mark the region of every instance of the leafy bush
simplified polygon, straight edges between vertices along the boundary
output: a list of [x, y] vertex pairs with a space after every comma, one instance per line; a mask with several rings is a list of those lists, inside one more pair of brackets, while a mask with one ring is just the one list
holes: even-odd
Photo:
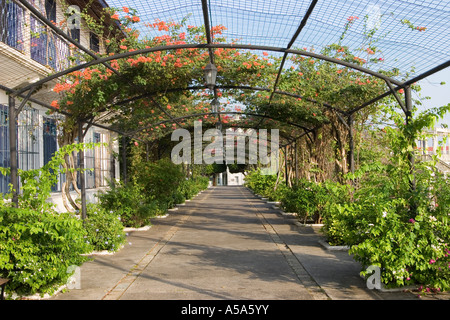
[[0, 276], [9, 279], [8, 290], [20, 294], [51, 293], [58, 287], [65, 283], [71, 274], [67, 272], [69, 266], [79, 265], [87, 259], [80, 255], [91, 251], [91, 246], [87, 244], [85, 240], [86, 232], [80, 220], [71, 214], [56, 214], [44, 212], [40, 213], [34, 210], [5, 207], [0, 209]]
[[268, 197], [270, 198], [273, 194], [275, 188], [277, 176], [275, 175], [263, 175], [259, 167], [258, 169], [251, 171], [246, 175], [245, 180], [245, 186], [249, 187], [252, 190], [256, 193], [264, 197]]
[[108, 211], [96, 204], [88, 204], [87, 209], [87, 216], [84, 224], [87, 232], [86, 241], [93, 246], [94, 250], [102, 251], [100, 250], [117, 251], [126, 240], [125, 234], [123, 230], [123, 226], [118, 215], [112, 210]]
[[429, 287], [445, 290], [450, 289], [450, 261], [449, 256], [450, 230], [449, 219], [450, 203], [447, 196], [439, 196], [450, 192], [450, 181], [437, 173], [433, 173], [423, 166], [416, 176], [416, 190], [412, 193], [408, 191], [409, 181], [401, 166], [389, 166], [384, 167], [384, 174], [377, 173], [369, 176], [363, 185], [355, 194], [355, 203], [345, 208], [349, 217], [354, 220], [354, 229], [349, 232], [350, 236], [345, 239], [348, 243], [351, 239], [353, 245], [350, 252], [356, 260], [361, 262], [363, 266], [376, 265], [381, 268], [381, 281], [389, 286], [396, 286], [414, 283], [424, 284]]
[[[190, 179], [186, 179], [181, 181], [177, 190], [175, 194], [178, 198], [179, 197], [183, 198], [183, 202], [186, 199], [190, 199], [197, 194], [202, 190], [206, 189], [208, 187], [209, 179], [206, 177], [200, 176], [195, 177]], [[177, 203], [181, 203], [181, 202], [175, 202]]]
[[110, 189], [98, 195], [100, 206], [107, 212], [112, 211], [116, 213], [121, 219], [123, 225], [127, 227], [140, 227], [149, 224], [152, 217], [166, 213], [167, 209], [178, 203], [183, 203], [186, 199], [190, 199], [201, 190], [206, 189], [208, 185], [208, 178], [200, 176], [186, 180], [180, 166], [175, 165], [169, 159], [163, 159], [155, 163], [145, 162], [137, 164], [135, 170], [136, 174], [128, 184], [121, 184], [111, 185]]
[[125, 184], [117, 183], [115, 185], [111, 185], [109, 189], [103, 193], [98, 194], [99, 204], [102, 208], [104, 210], [108, 212], [112, 211], [119, 216], [124, 227], [140, 227], [149, 221], [149, 214], [139, 209], [146, 203], [147, 198], [143, 192], [142, 187], [132, 183]]
[[176, 165], [169, 159], [164, 158], [156, 162], [141, 162], [136, 165], [136, 169], [139, 174], [134, 177], [133, 179], [136, 184], [142, 187], [146, 195], [153, 199], [157, 200], [160, 204], [169, 208], [174, 205], [173, 195], [176, 191], [180, 183], [185, 178], [180, 165]]

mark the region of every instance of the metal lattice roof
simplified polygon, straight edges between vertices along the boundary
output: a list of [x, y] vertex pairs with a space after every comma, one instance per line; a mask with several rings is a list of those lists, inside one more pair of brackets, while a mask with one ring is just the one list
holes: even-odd
[[[373, 38], [379, 50], [375, 56], [384, 60], [384, 69], [398, 68], [400, 71], [399, 80], [407, 75], [412, 78], [450, 59], [450, 1], [366, 1], [344, 1], [340, 0], [318, 1], [280, 1], [271, 0], [239, 1], [228, 0], [223, 1], [207, 0], [210, 26], [222, 25], [228, 28], [222, 33], [229, 42], [234, 41], [238, 44], [287, 48], [312, 4], [313, 8], [304, 26], [293, 43], [291, 48], [304, 49], [318, 53], [329, 44], [338, 42], [346, 23], [352, 16], [355, 20], [342, 43], [353, 50], [364, 49], [368, 44], [364, 42], [364, 33], [373, 28], [377, 29]], [[143, 35], [156, 36], [157, 32], [143, 26], [156, 20], [177, 22], [188, 16], [187, 24], [197, 26], [204, 25], [201, 1], [148, 1], [129, 1], [111, 0], [107, 3], [112, 7], [128, 6], [136, 9], [141, 19], [140, 31]], [[369, 63], [366, 67], [372, 67]]]

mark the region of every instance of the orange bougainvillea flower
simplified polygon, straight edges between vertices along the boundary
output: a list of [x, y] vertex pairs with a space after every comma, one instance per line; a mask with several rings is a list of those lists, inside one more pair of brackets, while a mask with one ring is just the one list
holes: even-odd
[[112, 15], [111, 14], [111, 18], [117, 20], [119, 20], [119, 17], [117, 13], [116, 13]]
[[122, 8], [125, 13], [129, 13], [129, 8], [124, 6], [123, 8]]
[[140, 18], [136, 16], [133, 16], [132, 21], [135, 22], [139, 22], [140, 20]]
[[51, 103], [51, 106], [57, 109], [59, 109], [59, 105], [57, 101], [55, 100], [54, 99]]

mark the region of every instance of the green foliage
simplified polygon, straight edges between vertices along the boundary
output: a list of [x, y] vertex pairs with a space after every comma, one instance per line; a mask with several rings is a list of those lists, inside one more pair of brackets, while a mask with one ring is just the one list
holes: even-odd
[[0, 277], [11, 279], [6, 290], [20, 294], [51, 293], [59, 286], [65, 283], [70, 275], [68, 267], [74, 265], [79, 265], [87, 259], [80, 255], [89, 252], [92, 247], [85, 242], [86, 232], [80, 220], [69, 213], [56, 214], [20, 208], [4, 207], [0, 209]]
[[87, 216], [84, 224], [87, 234], [86, 241], [93, 246], [94, 250], [101, 251], [101, 250], [116, 251], [122, 246], [126, 239], [120, 217], [112, 210], [108, 211], [97, 204], [88, 204], [87, 209]]
[[[27, 208], [41, 212], [45, 211], [52, 210], [55, 205], [47, 201], [50, 196], [52, 186], [56, 184], [61, 173], [65, 172], [63, 166], [65, 156], [81, 150], [91, 149], [102, 144], [98, 143], [78, 143], [65, 146], [56, 151], [50, 161], [42, 167], [38, 169], [24, 170], [19, 169], [18, 172], [21, 184], [21, 193], [18, 195], [20, 208]], [[0, 172], [5, 175], [10, 175], [10, 168], [0, 168]], [[11, 198], [11, 193], [5, 197]], [[0, 205], [4, 205], [2, 202]], [[12, 185], [10, 189], [12, 190]]]
[[140, 162], [136, 164], [134, 169], [136, 173], [133, 177], [134, 184], [141, 186], [144, 191], [144, 194], [157, 201], [162, 206], [168, 208], [172, 207], [174, 203], [173, 195], [176, 191], [180, 183], [185, 178], [180, 165], [175, 165], [170, 159], [164, 158], [155, 162]]
[[248, 173], [245, 178], [245, 185], [251, 189], [256, 193], [264, 197], [267, 197], [272, 199], [275, 188], [277, 176], [275, 175], [263, 175], [259, 168]]
[[177, 203], [181, 203], [185, 201], [184, 200], [193, 198], [196, 194], [202, 190], [206, 189], [208, 187], [209, 179], [206, 177], [202, 176], [198, 176], [193, 178], [189, 179], [182, 180], [179, 185], [177, 192], [175, 193], [179, 198]]
[[121, 184], [111, 185], [109, 189], [103, 193], [98, 195], [100, 205], [104, 210], [108, 212], [112, 211], [119, 216], [124, 226], [129, 227], [141, 227], [150, 224], [150, 219], [155, 216], [164, 214], [168, 208], [170, 208], [179, 203], [183, 203], [186, 199], [190, 199], [200, 191], [207, 188], [209, 179], [206, 177], [199, 176], [191, 179], [185, 179], [181, 166], [173, 164], [169, 159], [162, 159], [156, 162], [148, 162], [136, 161], [131, 170], [132, 176], [131, 181], [127, 184]]
[[391, 152], [390, 159], [377, 159], [362, 166], [354, 175], [350, 175], [357, 185], [352, 194], [354, 200], [338, 203], [327, 210], [324, 230], [332, 244], [346, 244], [351, 246], [350, 254], [363, 265], [362, 275], [366, 275], [365, 268], [372, 264], [381, 267], [381, 281], [388, 286], [397, 286], [415, 283], [447, 291], [450, 287], [449, 251], [450, 231], [449, 219], [450, 203], [448, 195], [450, 191], [450, 180], [434, 170], [436, 164], [416, 161], [414, 169], [411, 166], [409, 160], [414, 151], [413, 142], [420, 137], [422, 128], [431, 127], [437, 118], [441, 117], [448, 106], [441, 108], [429, 110], [416, 116], [407, 123], [403, 123], [402, 116], [390, 110], [392, 119], [397, 122], [397, 128], [386, 128], [384, 138]]
[[113, 211], [121, 220], [123, 226], [130, 227], [140, 227], [149, 223], [151, 217], [156, 215], [156, 211], [145, 210], [141, 207], [146, 207], [149, 201], [143, 192], [143, 188], [138, 185], [132, 183], [126, 184], [117, 183], [114, 185], [110, 185], [109, 189], [103, 193], [98, 194], [99, 204], [102, 208], [104, 210], [108, 212]]

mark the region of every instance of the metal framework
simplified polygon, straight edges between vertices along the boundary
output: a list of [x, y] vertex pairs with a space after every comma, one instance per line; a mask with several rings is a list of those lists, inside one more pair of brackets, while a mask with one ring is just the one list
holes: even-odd
[[[450, 46], [449, 25], [450, 4], [446, 1], [433, 0], [427, 5], [420, 5], [415, 1], [378, 1], [374, 3], [364, 0], [358, 2], [324, 1], [236, 1], [191, 0], [186, 2], [170, 1], [163, 6], [157, 1], [125, 2], [118, 0], [110, 0], [110, 4], [119, 7], [125, 5], [134, 6], [139, 10], [143, 23], [151, 21], [151, 17], [169, 20], [168, 17], [180, 19], [193, 12], [193, 19], [197, 25], [205, 25], [206, 43], [160, 46], [101, 57], [71, 38], [26, 0], [16, 0], [44, 25], [70, 45], [92, 57], [92, 61], [69, 68], [62, 69], [44, 78], [19, 88], [15, 88], [0, 84], [0, 88], [9, 94], [11, 174], [11, 181], [15, 191], [13, 200], [16, 204], [18, 190], [16, 136], [16, 118], [28, 100], [56, 112], [61, 112], [33, 96], [37, 88], [72, 72], [99, 64], [103, 65], [115, 73], [121, 75], [109, 65], [110, 61], [158, 51], [169, 51], [192, 48], [208, 50], [210, 62], [214, 63], [214, 48], [268, 51], [283, 55], [273, 88], [259, 88], [240, 86], [216, 86], [213, 91], [216, 99], [218, 88], [227, 89], [260, 90], [270, 92], [270, 103], [275, 94], [304, 98], [294, 93], [277, 90], [288, 55], [299, 55], [326, 61], [359, 71], [383, 80], [389, 88], [386, 92], [358, 106], [354, 106], [348, 111], [340, 110], [328, 103], [321, 106], [336, 110], [342, 122], [349, 130], [349, 143], [350, 147], [349, 162], [350, 170], [354, 170], [352, 129], [353, 123], [353, 115], [360, 110], [392, 94], [396, 99], [405, 114], [406, 121], [410, 121], [412, 104], [411, 99], [411, 85], [418, 81], [450, 66], [450, 57], [448, 51]], [[430, 58], [426, 61], [421, 61], [415, 72], [405, 80], [389, 77], [370, 68], [347, 62], [305, 49], [297, 49], [305, 43], [319, 48], [324, 47], [329, 36], [335, 35], [340, 27], [336, 21], [344, 16], [350, 16], [354, 12], [362, 16], [368, 10], [373, 13], [366, 15], [367, 23], [375, 15], [380, 22], [382, 15], [379, 9], [384, 5], [404, 19], [405, 30], [397, 31], [388, 23], [385, 36], [380, 42], [402, 71], [413, 66], [410, 62], [424, 57], [412, 54], [411, 48], [421, 52], [426, 51]], [[405, 31], [413, 24], [404, 17], [412, 13], [418, 24], [427, 23], [436, 30], [415, 46], [416, 36], [409, 40], [397, 41], [393, 36], [412, 36]], [[229, 43], [215, 43], [211, 31], [211, 20], [216, 24], [228, 21], [232, 26], [228, 32], [227, 36], [241, 36], [241, 42]], [[82, 139], [84, 125], [95, 126], [119, 133], [125, 139], [129, 137], [140, 140], [134, 135], [147, 127], [127, 132], [113, 126], [106, 126], [91, 119], [79, 119], [80, 137]], [[177, 122], [184, 118], [212, 114], [208, 113], [196, 114], [177, 118], [161, 107], [153, 98], [158, 92], [143, 92], [138, 96], [117, 104], [125, 104], [136, 99], [146, 97], [170, 119], [159, 122], [173, 121]], [[83, 176], [81, 185], [83, 218], [86, 213], [86, 197]], [[360, 32], [349, 33], [349, 44], [360, 41], [361, 29]], [[304, 130], [302, 136], [315, 129], [292, 123], [286, 123]], [[243, 112], [239, 114], [261, 117], [258, 128], [268, 116]], [[197, 90], [205, 87], [176, 88], [172, 90]], [[404, 102], [396, 92], [401, 89], [405, 90]], [[15, 98], [23, 99], [17, 108]], [[257, 25], [258, 29], [253, 31], [253, 25]], [[85, 156], [81, 150], [80, 160]], [[170, 10], [162, 9], [165, 5]], [[415, 159], [411, 158], [412, 166]], [[404, 60], [400, 55], [405, 54]]]

